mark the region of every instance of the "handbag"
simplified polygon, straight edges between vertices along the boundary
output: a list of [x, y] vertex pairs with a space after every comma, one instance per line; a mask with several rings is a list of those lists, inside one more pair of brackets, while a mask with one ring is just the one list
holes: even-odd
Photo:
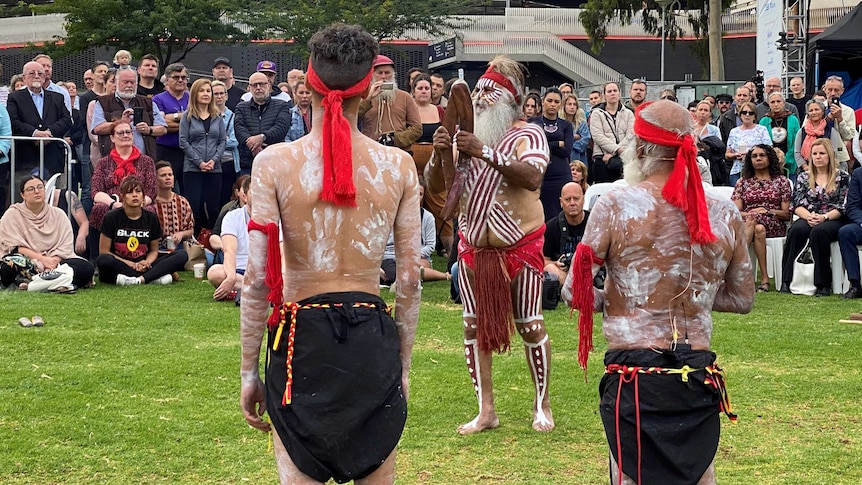
[[793, 263], [793, 277], [790, 286], [790, 290], [792, 294], [812, 296], [816, 293], [816, 287], [814, 283], [814, 262], [809, 241], [796, 257]]
[[34, 276], [28, 286], [27, 290], [37, 292], [47, 292], [56, 291], [62, 289], [73, 289], [73, 282], [74, 270], [68, 264], [63, 263], [53, 270], [45, 271]]
[[206, 264], [206, 259], [204, 251], [204, 246], [194, 241], [183, 241], [183, 248], [187, 251], [188, 259], [184, 266], [184, 270], [189, 271], [193, 271], [196, 264], [202, 263]]

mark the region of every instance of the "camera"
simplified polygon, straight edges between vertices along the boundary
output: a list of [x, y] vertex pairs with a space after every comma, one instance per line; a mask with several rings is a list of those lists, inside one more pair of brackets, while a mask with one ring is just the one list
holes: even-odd
[[394, 133], [384, 133], [379, 136], [377, 140], [378, 143], [385, 146], [395, 146]]
[[394, 82], [390, 82], [382, 82], [381, 85], [381, 90], [393, 90], [395, 86]]
[[560, 256], [558, 260], [558, 262], [562, 264], [566, 268], [570, 267], [573, 257], [573, 253], [569, 252], [570, 253], [565, 253]]

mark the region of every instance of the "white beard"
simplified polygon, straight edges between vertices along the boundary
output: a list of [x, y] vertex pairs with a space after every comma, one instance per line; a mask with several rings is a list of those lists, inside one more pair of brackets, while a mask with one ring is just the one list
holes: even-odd
[[490, 106], [483, 100], [474, 101], [474, 135], [485, 144], [492, 147], [496, 146], [507, 132], [512, 126], [513, 122], [519, 118], [519, 110], [514, 106], [508, 103], [504, 96], [504, 98]]
[[620, 154], [624, 167], [623, 169], [625, 181], [630, 185], [636, 185], [645, 180], [645, 175], [643, 171], [643, 161], [638, 158], [637, 151], [637, 143], [628, 143]]
[[392, 90], [381, 90], [379, 96], [381, 103], [390, 103], [394, 102], [398, 88], [397, 80], [394, 77], [388, 82], [392, 82], [394, 86]]

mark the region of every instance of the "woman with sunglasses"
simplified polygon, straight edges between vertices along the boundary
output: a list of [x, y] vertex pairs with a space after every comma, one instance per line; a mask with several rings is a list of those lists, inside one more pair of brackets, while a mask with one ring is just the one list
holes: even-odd
[[766, 238], [785, 237], [786, 231], [786, 224], [790, 219], [791, 184], [788, 178], [783, 175], [782, 168], [775, 150], [770, 145], [756, 145], [746, 154], [741, 178], [736, 185], [731, 198], [735, 203], [745, 223], [744, 239], [749, 243], [753, 243], [757, 264], [760, 269], [760, 284], [757, 288], [757, 292], [769, 292], [769, 278], [766, 261]]
[[738, 108], [738, 113], [742, 121], [741, 125], [730, 130], [725, 158], [733, 163], [730, 171], [729, 182], [731, 186], [735, 186], [740, 177], [744, 160], [751, 147], [760, 144], [772, 146], [772, 141], [768, 130], [763, 126], [757, 124], [755, 104], [751, 102], [744, 102]]

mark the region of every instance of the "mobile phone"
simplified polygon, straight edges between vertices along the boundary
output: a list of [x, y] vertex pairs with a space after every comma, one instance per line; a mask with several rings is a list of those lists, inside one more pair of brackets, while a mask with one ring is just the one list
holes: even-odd
[[833, 103], [831, 104], [839, 105], [840, 103], [840, 97], [832, 97], [831, 102]]
[[143, 120], [143, 107], [133, 107], [133, 124], [137, 125], [137, 124], [142, 122]]
[[393, 90], [395, 85], [394, 86], [394, 82], [384, 82], [382, 83], [381, 84], [381, 90]]

